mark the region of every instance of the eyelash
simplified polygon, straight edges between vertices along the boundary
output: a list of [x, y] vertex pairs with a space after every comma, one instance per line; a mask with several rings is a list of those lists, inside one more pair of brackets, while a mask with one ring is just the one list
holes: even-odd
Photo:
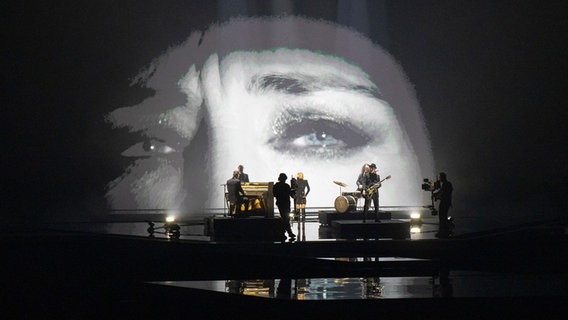
[[364, 131], [350, 123], [331, 118], [330, 119], [311, 115], [307, 115], [303, 118], [297, 116], [292, 119], [278, 121], [277, 130], [275, 130], [277, 136], [269, 140], [275, 150], [289, 153], [300, 156], [319, 156], [323, 158], [342, 156], [366, 145], [372, 140]]

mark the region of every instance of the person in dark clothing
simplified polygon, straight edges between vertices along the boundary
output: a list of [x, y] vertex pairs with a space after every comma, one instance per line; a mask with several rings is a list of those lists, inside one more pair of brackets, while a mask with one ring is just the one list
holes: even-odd
[[298, 188], [297, 179], [292, 175], [290, 186], [291, 186], [291, 195], [293, 199], [293, 208], [295, 215], [296, 219], [298, 215], [296, 211], [297, 204], [296, 203], [296, 191]]
[[439, 231], [436, 235], [437, 237], [442, 238], [448, 237], [450, 233], [450, 221], [448, 221], [448, 212], [452, 204], [452, 198], [453, 186], [451, 182], [447, 180], [447, 176], [445, 172], [439, 172], [437, 181], [434, 184], [433, 196], [436, 201], [439, 201], [438, 209], [439, 225]]
[[289, 278], [283, 278], [282, 280], [281, 278], [277, 288], [277, 298], [283, 299], [287, 299], [287, 300], [291, 299], [291, 291], [292, 293], [291, 286], [291, 279]]
[[[378, 216], [379, 210], [379, 201], [378, 186], [372, 193], [372, 195], [364, 194], [365, 199], [364, 206], [363, 217], [365, 222], [367, 214], [369, 208], [372, 200], [374, 206], [375, 220], [379, 222]], [[377, 166], [373, 163], [369, 166], [370, 172], [364, 174], [363, 180], [364, 182], [364, 191], [366, 191], [372, 186], [380, 182], [380, 176], [376, 173]]]
[[281, 172], [278, 178], [278, 182], [273, 185], [273, 195], [276, 199], [276, 204], [278, 208], [283, 224], [284, 228], [288, 234], [289, 238], [295, 238], [295, 234], [291, 230], [289, 213], [290, 215], [290, 206], [291, 202], [290, 199], [292, 196], [291, 187], [286, 183], [287, 175]]
[[306, 211], [306, 198], [310, 191], [310, 186], [307, 179], [305, 181], [303, 172], [297, 172], [297, 178], [295, 184], [296, 187], [294, 191], [295, 203], [296, 209], [298, 216], [299, 221], [305, 221]]
[[[356, 183], [357, 187], [357, 191], [359, 191], [361, 196], [363, 195], [363, 191], [367, 188], [365, 186], [366, 182], [366, 178], [370, 172], [370, 169], [369, 164], [365, 163], [362, 167], [359, 175], [358, 176]], [[358, 198], [357, 201], [359, 200]]]
[[370, 172], [370, 168], [368, 164], [364, 164], [361, 169], [361, 171], [358, 177], [356, 182], [357, 186], [357, 190], [361, 191], [365, 190], [365, 184], [366, 178]]
[[242, 182], [249, 182], [249, 178], [248, 174], [244, 173], [244, 167], [243, 165], [239, 165], [238, 167], [239, 175], [239, 180]]
[[234, 213], [236, 217], [241, 215], [241, 205], [245, 203], [245, 214], [248, 213], [248, 199], [241, 185], [241, 181], [239, 179], [239, 171], [234, 170], [233, 173], [233, 177], [227, 181], [228, 199], [230, 204], [235, 207]]

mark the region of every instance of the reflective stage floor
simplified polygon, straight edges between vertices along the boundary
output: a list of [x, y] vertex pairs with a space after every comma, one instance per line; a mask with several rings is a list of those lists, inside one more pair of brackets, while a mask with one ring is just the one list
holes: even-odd
[[446, 298], [453, 297], [457, 298], [524, 297], [544, 297], [557, 295], [568, 297], [568, 274], [507, 274], [467, 271], [450, 271], [446, 276], [398, 277], [359, 277], [331, 278], [289, 279], [220, 280], [204, 281], [174, 281], [152, 282], [154, 284], [220, 292], [230, 294], [238, 294], [265, 298], [303, 300], [336, 300], [359, 299], [403, 299]]
[[[568, 296], [567, 234], [565, 225], [556, 221], [491, 229], [476, 219], [456, 219], [453, 238], [436, 239], [437, 217], [423, 214], [418, 229], [413, 229], [408, 239], [337, 239], [330, 236], [329, 227], [321, 224], [316, 214], [310, 214], [302, 225], [294, 221], [292, 227], [298, 238], [269, 242], [219, 242], [206, 235], [203, 219], [178, 220], [179, 236], [175, 237], [163, 232], [165, 215], [146, 216], [142, 219], [132, 219], [132, 215], [111, 215], [104, 221], [51, 224], [31, 234], [14, 233], [3, 234], [4, 253], [11, 258], [4, 263], [4, 275], [11, 275], [3, 282], [12, 294], [8, 302], [19, 308], [38, 307], [37, 311], [28, 311], [31, 318], [49, 311], [64, 318], [132, 317], [145, 318], [152, 316], [211, 318], [217, 319], [236, 316], [309, 319], [313, 318], [338, 319], [371, 314], [388, 318], [440, 319], [445, 318], [488, 318], [510, 316], [520, 313], [533, 318], [544, 316], [551, 317], [566, 311], [565, 301]], [[391, 220], [410, 222], [407, 212], [394, 212]], [[145, 220], [152, 220], [156, 229], [150, 234]]]

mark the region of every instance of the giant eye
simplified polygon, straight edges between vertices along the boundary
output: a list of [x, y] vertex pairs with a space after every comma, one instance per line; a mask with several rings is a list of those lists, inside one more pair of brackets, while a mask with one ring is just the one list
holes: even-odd
[[127, 157], [150, 157], [157, 154], [169, 154], [175, 152], [176, 150], [168, 145], [166, 145], [164, 141], [159, 139], [148, 139], [141, 142], [135, 144], [123, 152], [121, 155]]
[[278, 119], [273, 127], [275, 136], [268, 141], [275, 150], [295, 155], [314, 155], [324, 157], [342, 156], [354, 151], [356, 149], [367, 145], [372, 140], [364, 131], [348, 121], [340, 119], [336, 119], [327, 115], [315, 114], [288, 114]]

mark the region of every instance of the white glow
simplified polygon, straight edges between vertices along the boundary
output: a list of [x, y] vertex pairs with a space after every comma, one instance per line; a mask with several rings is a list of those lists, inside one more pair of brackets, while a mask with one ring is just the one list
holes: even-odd
[[418, 219], [422, 218], [421, 217], [420, 213], [414, 212], [412, 214], [411, 212], [410, 218], [414, 220]]
[[410, 232], [413, 233], [421, 233], [421, 228], [419, 227], [411, 227]]
[[166, 222], [170, 223], [175, 221], [175, 217], [176, 216], [170, 215], [166, 217]]

